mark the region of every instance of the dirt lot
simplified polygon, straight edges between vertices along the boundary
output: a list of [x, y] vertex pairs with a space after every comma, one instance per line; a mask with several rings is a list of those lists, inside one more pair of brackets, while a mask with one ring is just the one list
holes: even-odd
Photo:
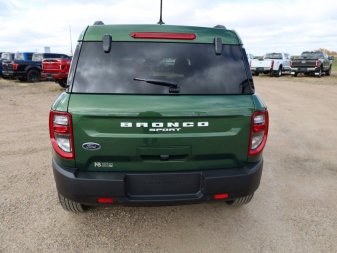
[[290, 77], [272, 78], [265, 76], [255, 78], [256, 88], [269, 106], [270, 116], [270, 133], [265, 155], [265, 162], [261, 185], [250, 204], [241, 208], [228, 207], [220, 202], [194, 205], [159, 207], [129, 207], [95, 208], [84, 214], [77, 215], [65, 212], [58, 203], [51, 166], [51, 149], [48, 132], [48, 116], [50, 105], [61, 91], [55, 83], [24, 84], [17, 82], [0, 80], [0, 239], [0, 252], [337, 252], [337, 112], [337, 73], [332, 77], [314, 78], [302, 77], [294, 78]]

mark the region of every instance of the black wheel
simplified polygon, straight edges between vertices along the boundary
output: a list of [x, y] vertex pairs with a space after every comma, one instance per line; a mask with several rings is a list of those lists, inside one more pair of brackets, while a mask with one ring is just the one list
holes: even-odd
[[276, 72], [275, 71], [275, 76], [278, 77], [280, 77], [282, 74], [282, 64]]
[[59, 201], [64, 210], [75, 213], [85, 212], [83, 211], [85, 210], [83, 205], [77, 202], [71, 200], [65, 197], [59, 193], [58, 192]]
[[39, 82], [41, 79], [41, 75], [39, 71], [35, 69], [31, 69], [33, 70], [29, 70], [27, 74], [27, 81], [30, 82]]
[[67, 80], [65, 79], [63, 79], [57, 82], [62, 88], [67, 88]]
[[259, 73], [257, 72], [254, 73], [255, 76], [259, 76]]
[[293, 75], [292, 73], [292, 76], [297, 77], [298, 75], [298, 73], [296, 71]]
[[319, 71], [314, 74], [319, 74], [317, 76], [319, 79], [322, 75], [322, 68], [319, 68]]
[[249, 203], [253, 197], [254, 193], [251, 194], [240, 198], [235, 199], [235, 200], [227, 201], [225, 202], [229, 205], [232, 206], [241, 206]]
[[331, 74], [332, 66], [330, 65], [329, 69], [324, 73], [328, 76], [332, 75]]

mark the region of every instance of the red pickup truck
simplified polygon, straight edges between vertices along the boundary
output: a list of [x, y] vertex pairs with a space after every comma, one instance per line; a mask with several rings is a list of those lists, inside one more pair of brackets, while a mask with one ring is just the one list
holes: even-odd
[[71, 62], [71, 58], [57, 58], [55, 59], [46, 59], [42, 61], [42, 71], [41, 78], [47, 80], [52, 80], [59, 84], [62, 88], [66, 88], [67, 84], [67, 79], [70, 67]]

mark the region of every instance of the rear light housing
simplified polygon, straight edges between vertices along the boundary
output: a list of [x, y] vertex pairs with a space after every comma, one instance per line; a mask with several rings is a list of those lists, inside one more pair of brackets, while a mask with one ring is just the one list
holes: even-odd
[[320, 67], [321, 63], [319, 60], [316, 60], [316, 64], [315, 62], [316, 68]]
[[196, 34], [190, 33], [174, 33], [156, 32], [132, 32], [130, 36], [136, 39], [166, 39], [185, 40], [193, 40], [196, 38]]
[[14, 63], [12, 65], [12, 69], [15, 70], [19, 69], [18, 68], [18, 65], [20, 64]]
[[254, 112], [251, 118], [250, 137], [249, 146], [249, 150], [248, 155], [250, 156], [254, 156], [260, 154], [263, 150], [265, 146], [267, 140], [269, 124], [269, 117], [267, 109], [266, 111], [258, 111]]
[[74, 145], [73, 138], [72, 119], [71, 114], [67, 112], [60, 112], [51, 110], [49, 117], [49, 125], [50, 137], [52, 145], [56, 153], [62, 157], [66, 159], [74, 159]]

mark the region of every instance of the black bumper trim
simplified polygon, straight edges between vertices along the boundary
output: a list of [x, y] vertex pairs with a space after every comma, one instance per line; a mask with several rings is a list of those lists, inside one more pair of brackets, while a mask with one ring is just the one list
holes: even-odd
[[[80, 203], [90, 205], [96, 205], [99, 197], [113, 197], [117, 203], [163, 203], [192, 202], [206, 201], [212, 199], [214, 194], [225, 193], [229, 194], [229, 200], [249, 195], [255, 191], [259, 186], [263, 167], [263, 162], [262, 158], [259, 162], [250, 164], [242, 168], [226, 169], [210, 170], [187, 172], [173, 172], [151, 173], [146, 172], [142, 173], [106, 172], [74, 172], [77, 170], [63, 168], [53, 160], [52, 161], [54, 175], [58, 192], [67, 198]], [[137, 195], [133, 195], [134, 189], [130, 191], [130, 187], [127, 182], [131, 176], [133, 182], [137, 182], [137, 175], [141, 181], [141, 177], [146, 178], [146, 175], [159, 177], [165, 180], [164, 183], [170, 183], [175, 176], [177, 179], [187, 177], [190, 173], [191, 179], [196, 178], [195, 175], [200, 175], [200, 181], [200, 187], [196, 188], [194, 184], [190, 189], [181, 184], [173, 186], [168, 190], [169, 194], [163, 193], [163, 184], [158, 184], [154, 181], [156, 185], [151, 187], [151, 191], [155, 193], [157, 188], [160, 194], [143, 194], [144, 190], [141, 185], [137, 186], [141, 194]], [[192, 193], [191, 189], [196, 189]]]

